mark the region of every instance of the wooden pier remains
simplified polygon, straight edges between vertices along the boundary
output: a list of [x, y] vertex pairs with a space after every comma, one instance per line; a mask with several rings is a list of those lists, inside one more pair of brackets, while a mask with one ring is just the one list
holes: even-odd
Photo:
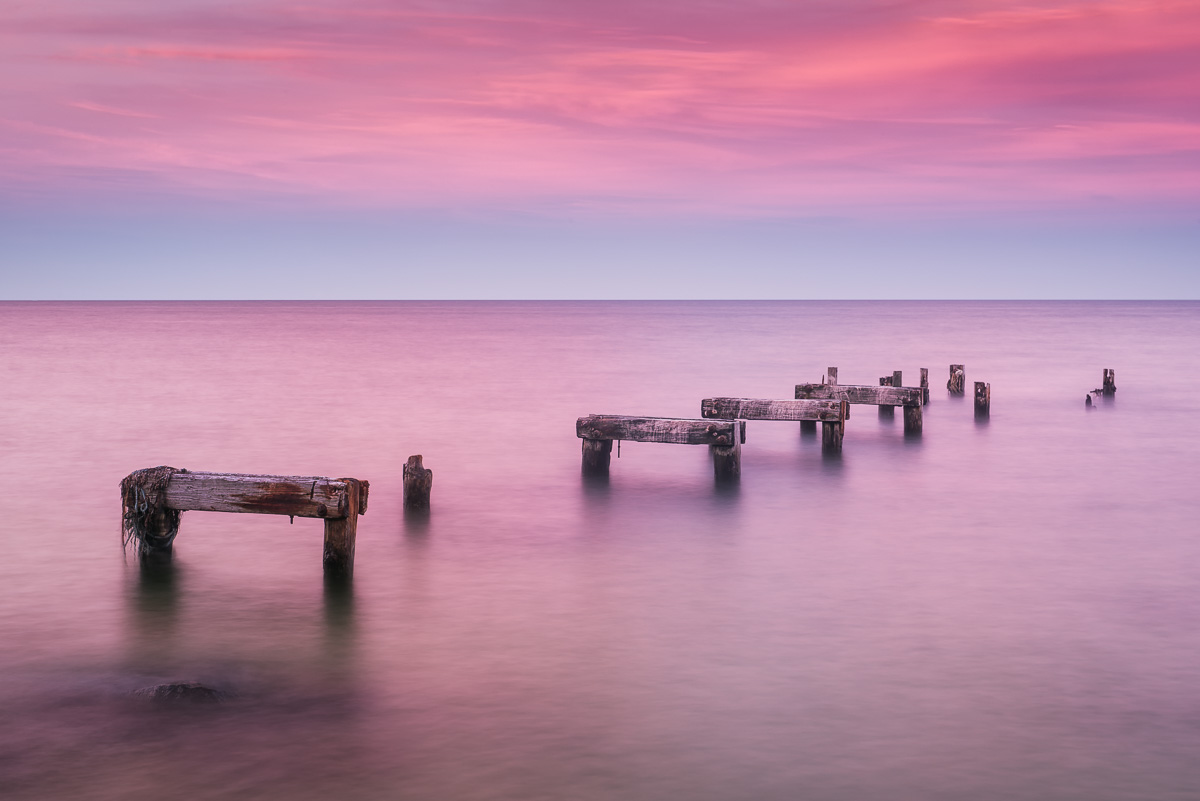
[[923, 398], [922, 405], [928, 405], [930, 399], [929, 386], [929, 381], [928, 368], [920, 368], [920, 387], [923, 393]]
[[340, 478], [196, 472], [166, 467], [134, 471], [122, 481], [123, 523], [126, 545], [135, 540], [140, 556], [169, 552], [178, 529], [180, 513], [190, 511], [270, 514], [324, 519], [323, 567], [327, 576], [348, 577], [352, 575], [358, 515], [366, 513], [369, 482], [351, 478]]
[[1114, 396], [1116, 391], [1115, 378], [1115, 369], [1103, 369], [1103, 380], [1101, 390], [1101, 394], [1105, 396]]
[[[922, 389], [918, 387], [848, 385], [821, 383], [822, 384], [796, 384], [795, 395], [797, 399], [845, 400], [850, 404], [858, 404], [894, 407], [899, 406], [904, 407], [904, 430], [906, 434], [920, 434], [923, 426], [922, 415]], [[898, 374], [886, 378], [892, 382]]]
[[976, 419], [984, 419], [990, 417], [990, 383], [980, 382], [974, 382], [974, 414]]
[[949, 367], [950, 376], [946, 386], [951, 395], [962, 396], [965, 392], [965, 369], [964, 365], [958, 364], [951, 364]]
[[608, 475], [613, 441], [653, 442], [710, 446], [714, 468], [714, 477], [717, 481], [734, 479], [740, 476], [740, 446], [745, 442], [745, 423], [733, 420], [659, 418], [610, 415], [591, 415], [577, 419], [577, 436], [582, 439], [582, 469], [585, 475]]
[[418, 454], [410, 456], [403, 468], [403, 509], [408, 510], [428, 510], [430, 506], [430, 497], [433, 478], [433, 470], [423, 467], [423, 456]]
[[[822, 450], [827, 453], [840, 452], [844, 436], [845, 422], [849, 415], [849, 404], [845, 399], [827, 400], [798, 399], [794, 400], [771, 400], [736, 398], [708, 398], [701, 402], [701, 416], [708, 419], [767, 420], [811, 422], [814, 426], [819, 421], [822, 425]], [[836, 368], [831, 368], [833, 377], [836, 381]]]

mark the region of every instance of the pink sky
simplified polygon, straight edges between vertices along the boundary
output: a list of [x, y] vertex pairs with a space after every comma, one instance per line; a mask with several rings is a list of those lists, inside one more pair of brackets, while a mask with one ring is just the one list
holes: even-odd
[[289, 207], [510, 210], [587, 215], [766, 217], [812, 215], [896, 217], [1050, 213], [1081, 217], [1121, 215], [1175, 220], [1195, 215], [1200, 196], [1200, 2], [771, 2], [325, 2], [9, 1], [0, 10], [0, 199], [9, 204], [269, 203]]

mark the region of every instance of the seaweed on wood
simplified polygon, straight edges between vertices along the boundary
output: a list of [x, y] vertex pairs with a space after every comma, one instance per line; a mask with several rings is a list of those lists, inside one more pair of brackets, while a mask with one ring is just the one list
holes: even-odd
[[188, 471], [166, 466], [159, 466], [135, 471], [121, 480], [121, 493], [123, 510], [122, 521], [122, 538], [123, 548], [128, 549], [132, 543], [140, 555], [169, 549], [179, 530], [181, 511], [166, 507], [166, 489], [174, 474]]

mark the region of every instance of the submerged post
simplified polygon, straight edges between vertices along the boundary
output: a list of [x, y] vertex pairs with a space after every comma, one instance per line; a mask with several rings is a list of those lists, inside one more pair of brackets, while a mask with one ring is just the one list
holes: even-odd
[[405, 510], [425, 510], [430, 508], [430, 496], [433, 477], [432, 470], [424, 467], [422, 455], [411, 455], [403, 468], [403, 505]]
[[609, 472], [613, 440], [609, 439], [596, 439], [582, 438], [582, 471], [584, 475], [597, 476], [606, 476]]
[[323, 562], [324, 573], [328, 578], [349, 579], [353, 572], [358, 514], [365, 510], [365, 482], [360, 482], [354, 479], [339, 479], [346, 483], [345, 504], [345, 517], [325, 519]]
[[849, 402], [843, 398], [840, 403], [839, 419], [835, 421], [822, 421], [822, 451], [826, 454], [840, 454], [845, 430], [845, 422], [849, 415]]
[[918, 405], [903, 407], [904, 423], [904, 433], [907, 435], [918, 435], [922, 433], [923, 425], [923, 415], [922, 406]]
[[[831, 366], [827, 368], [827, 374], [822, 380], [823, 385], [830, 386], [836, 386], [838, 382], [838, 367]], [[816, 435], [817, 420], [805, 420], [801, 422], [801, 430], [802, 434]], [[823, 447], [827, 436], [823, 433], [822, 437]]]
[[[894, 418], [894, 407], [890, 405], [879, 404], [879, 416], [881, 419], [890, 418]], [[894, 372], [893, 376], [885, 376], [879, 378], [879, 386], [894, 386], [894, 380], [896, 375]]]
[[928, 368], [920, 368], [920, 387], [922, 390], [922, 405], [925, 405], [929, 403], [929, 373]]
[[986, 418], [990, 416], [990, 384], [982, 382], [974, 382], [974, 412], [976, 418]]
[[734, 421], [734, 429], [730, 438], [732, 440], [730, 444], [715, 444], [710, 447], [714, 468], [714, 478], [718, 481], [731, 481], [740, 479], [741, 445], [744, 440], [745, 421]]
[[950, 371], [950, 377], [947, 383], [947, 387], [950, 394], [960, 396], [965, 393], [965, 370], [964, 365], [958, 364], [951, 364], [949, 369]]
[[1115, 381], [1115, 370], [1111, 369], [1103, 369], [1103, 381], [1101, 390], [1101, 394], [1105, 396], [1110, 396], [1114, 395], [1116, 390]]
[[826, 383], [829, 385], [837, 385], [838, 381], [838, 367], [827, 367], [827, 378]]

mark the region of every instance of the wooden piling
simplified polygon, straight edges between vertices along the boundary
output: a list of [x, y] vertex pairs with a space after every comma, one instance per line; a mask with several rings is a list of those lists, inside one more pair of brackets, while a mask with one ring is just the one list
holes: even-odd
[[1110, 396], [1114, 395], [1116, 391], [1115, 380], [1115, 370], [1111, 369], [1103, 369], [1103, 381], [1101, 390], [1101, 394], [1105, 396]]
[[822, 452], [828, 454], [841, 453], [845, 427], [844, 421], [822, 421]]
[[964, 365], [951, 364], [949, 369], [950, 371], [950, 377], [947, 386], [948, 390], [951, 395], [962, 396], [965, 392], [965, 370]]
[[[838, 382], [838, 368], [834, 366], [827, 367], [827, 373], [822, 381], [823, 385], [830, 386], [836, 386]], [[817, 421], [813, 420], [806, 420], [801, 422], [801, 433], [815, 435], [816, 431]], [[823, 447], [828, 435], [823, 433], [822, 437]], [[840, 438], [838, 441], [840, 448]]]
[[837, 385], [838, 381], [838, 367], [827, 367], [827, 373], [826, 384], [831, 385]]
[[990, 416], [990, 383], [978, 382], [974, 382], [974, 412], [976, 418], [986, 418]]
[[928, 368], [920, 368], [920, 387], [922, 390], [922, 405], [927, 405], [929, 402], [929, 373]]
[[[879, 407], [879, 418], [884, 419], [889, 419], [894, 418], [894, 406], [881, 404]], [[894, 382], [895, 376], [899, 374], [894, 372], [893, 376], [886, 376], [878, 378], [880, 387], [890, 387], [895, 386]]]
[[715, 480], [719, 482], [737, 481], [740, 477], [741, 453], [741, 445], [744, 440], [745, 421], [735, 421], [735, 430], [731, 445], [711, 445], [710, 449], [713, 462]]
[[432, 470], [424, 467], [422, 455], [411, 455], [403, 468], [403, 505], [405, 510], [425, 510], [430, 508], [430, 497], [433, 478]]
[[923, 425], [923, 411], [921, 405], [903, 406], [904, 424], [904, 433], [907, 435], [918, 435], [922, 433]]
[[613, 441], [609, 439], [593, 439], [583, 438], [582, 443], [582, 472], [586, 475], [608, 475], [610, 466]]
[[340, 479], [346, 483], [346, 500], [344, 517], [325, 520], [323, 563], [324, 572], [327, 577], [339, 579], [349, 579], [353, 572], [356, 538], [357, 519], [360, 512], [365, 510], [365, 498], [364, 483], [353, 479]]

